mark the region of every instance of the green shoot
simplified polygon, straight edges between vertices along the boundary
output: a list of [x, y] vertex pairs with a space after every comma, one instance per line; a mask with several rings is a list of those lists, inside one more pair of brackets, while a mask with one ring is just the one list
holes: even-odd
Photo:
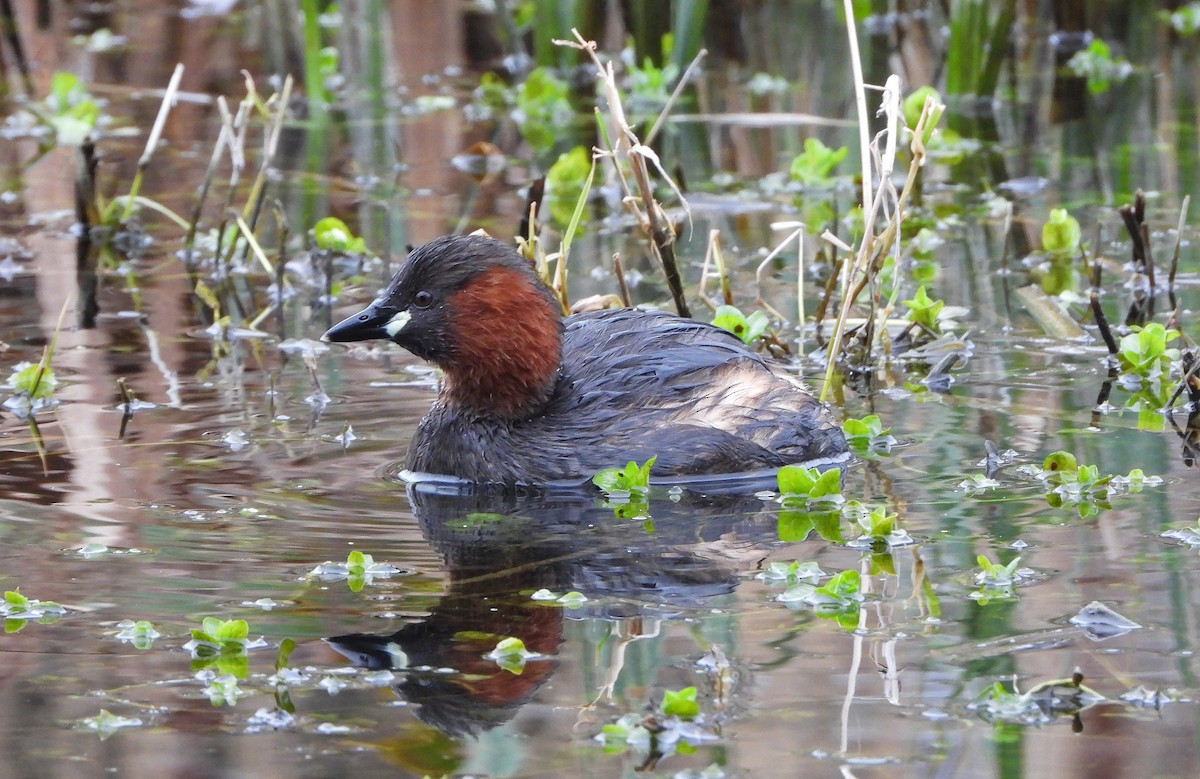
[[924, 328], [931, 333], [940, 334], [941, 330], [938, 324], [938, 317], [944, 305], [943, 301], [931, 299], [928, 295], [924, 286], [920, 286], [912, 299], [901, 301], [908, 310], [906, 318], [910, 321]]
[[837, 149], [831, 149], [815, 138], [808, 138], [805, 142], [805, 150], [793, 159], [790, 169], [790, 178], [809, 188], [828, 187], [832, 182], [831, 176], [833, 169], [848, 155], [848, 148], [843, 146]]
[[692, 720], [699, 714], [700, 708], [696, 700], [697, 690], [693, 685], [677, 691], [665, 690], [661, 708], [664, 715], [677, 717], [683, 720]]

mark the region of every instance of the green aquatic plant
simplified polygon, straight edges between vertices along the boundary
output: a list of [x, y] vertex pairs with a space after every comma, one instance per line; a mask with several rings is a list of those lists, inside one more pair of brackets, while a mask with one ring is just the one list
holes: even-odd
[[946, 92], [951, 95], [975, 95], [981, 97], [992, 97], [997, 89], [1004, 60], [1011, 48], [1008, 44], [1016, 17], [1016, 0], [956, 0], [950, 7], [949, 30], [945, 66]]
[[161, 636], [151, 621], [143, 620], [136, 621], [126, 619], [116, 624], [120, 630], [114, 635], [118, 640], [129, 643], [139, 650], [145, 650], [151, 648], [155, 640]]
[[943, 301], [930, 298], [923, 284], [917, 290], [912, 299], [901, 301], [907, 309], [906, 319], [923, 328], [931, 335], [941, 335], [941, 330], [937, 320], [944, 305]]
[[527, 650], [524, 643], [521, 639], [513, 637], [506, 637], [498, 642], [496, 646], [486, 657], [494, 661], [503, 669], [515, 675], [522, 675], [527, 660], [541, 657], [538, 653]]
[[570, 125], [574, 118], [574, 112], [568, 98], [569, 90], [567, 83], [553, 74], [548, 68], [538, 67], [533, 70], [515, 90], [515, 108], [512, 115], [522, 136], [539, 155], [550, 151], [563, 136], [562, 128]]
[[860, 604], [864, 599], [861, 590], [861, 576], [857, 570], [850, 569], [837, 574], [823, 585], [818, 585], [817, 575], [808, 574], [787, 589], [775, 599], [793, 608], [803, 605], [807, 605], [813, 608], [816, 615], [822, 618], [835, 620], [845, 629], [853, 629], [857, 627]]
[[387, 563], [378, 563], [374, 561], [373, 556], [356, 549], [349, 553], [344, 563], [335, 563], [327, 560], [309, 572], [308, 577], [329, 581], [346, 580], [351, 591], [360, 592], [365, 586], [373, 583], [376, 578], [387, 579], [401, 572], [399, 569]]
[[54, 601], [42, 600], [27, 597], [18, 590], [5, 591], [3, 600], [0, 604], [0, 615], [4, 620], [4, 633], [14, 633], [19, 631], [30, 621], [36, 621], [43, 624], [50, 624], [66, 613], [67, 609]]
[[1018, 556], [1006, 564], [994, 563], [985, 555], [977, 555], [978, 570], [973, 578], [980, 587], [968, 596], [982, 604], [986, 604], [992, 600], [1003, 600], [1015, 597], [1015, 586], [1029, 577], [1030, 572], [1019, 568], [1021, 558]]
[[100, 118], [100, 109], [79, 78], [72, 73], [59, 71], [51, 77], [50, 92], [41, 106], [31, 106], [39, 119], [51, 127], [55, 132], [57, 146], [78, 146], [88, 138]]
[[780, 583], [791, 585], [803, 582], [816, 583], [826, 574], [817, 563], [810, 561], [802, 563], [798, 561], [784, 562], [776, 561], [768, 564], [767, 568], [754, 577], [769, 584], [776, 584]]
[[861, 454], [870, 453], [887, 454], [896, 443], [896, 439], [890, 435], [890, 428], [884, 428], [879, 416], [872, 414], [860, 419], [850, 418], [845, 420], [842, 424], [842, 430], [848, 444], [857, 453]]
[[1094, 95], [1108, 91], [1114, 83], [1124, 81], [1133, 71], [1132, 65], [1125, 59], [1114, 56], [1109, 45], [1101, 39], [1096, 38], [1085, 48], [1075, 53], [1067, 63], [1067, 68], [1078, 77], [1086, 78], [1088, 88]]
[[905, 546], [914, 542], [912, 537], [897, 524], [898, 513], [887, 511], [886, 507], [869, 508], [859, 501], [853, 500], [846, 503], [841, 510], [841, 514], [855, 522], [862, 531], [858, 538], [848, 542], [851, 547], [863, 549], [868, 548], [881, 553], [892, 547]]
[[5, 385], [13, 394], [4, 401], [4, 406], [20, 416], [29, 416], [55, 403], [53, 396], [58, 380], [46, 359], [38, 363], [23, 361], [13, 367]]
[[916, 89], [905, 97], [901, 104], [901, 111], [906, 126], [910, 129], [915, 128], [920, 121], [927, 100], [931, 98], [941, 107], [931, 121], [926, 121], [926, 128], [922, 140], [925, 144], [929, 144], [937, 127], [941, 114], [945, 109], [942, 98], [937, 90], [928, 84]]
[[1200, 2], [1189, 2], [1173, 11], [1166, 11], [1160, 12], [1160, 16], [1179, 34], [1183, 36], [1193, 36], [1200, 30]]
[[832, 171], [848, 154], [848, 148], [844, 146], [834, 149], [828, 147], [817, 138], [808, 138], [805, 142], [805, 150], [793, 158], [790, 168], [790, 178], [808, 188], [823, 188], [832, 185]]
[[214, 617], [204, 617], [201, 628], [194, 628], [190, 631], [193, 638], [200, 645], [216, 651], [223, 651], [231, 648], [240, 651], [244, 651], [249, 640], [249, 624], [244, 620], [240, 619], [224, 620]]
[[883, 539], [893, 534], [896, 529], [897, 514], [893, 512], [888, 512], [885, 507], [878, 507], [867, 512], [860, 513], [857, 518], [860, 526], [863, 530], [866, 537], [873, 539]]
[[663, 714], [669, 717], [676, 717], [682, 720], [694, 720], [700, 712], [700, 708], [697, 702], [697, 687], [690, 686], [676, 691], [665, 689], [660, 708]]
[[1042, 244], [1044, 251], [1053, 256], [1072, 258], [1078, 255], [1081, 246], [1082, 232], [1080, 224], [1065, 208], [1056, 208], [1051, 210], [1049, 216], [1042, 229]]
[[[680, 75], [680, 67], [671, 61], [660, 67], [649, 57], [644, 57], [640, 66], [636, 64], [634, 52], [630, 49], [626, 49], [624, 55], [629, 94], [627, 102], [631, 115], [637, 119], [647, 119], [658, 115], [667, 105], [674, 85]], [[669, 55], [671, 44], [669, 36], [663, 50], [665, 55]]]
[[837, 468], [829, 468], [823, 472], [818, 469], [797, 465], [784, 465], [777, 473], [777, 484], [782, 503], [786, 506], [802, 506], [814, 501], [841, 502], [841, 470]]
[[769, 320], [765, 312], [759, 310], [754, 312], [748, 317], [741, 312], [737, 307], [730, 305], [720, 305], [716, 310], [712, 324], [727, 330], [737, 336], [746, 344], [751, 344], [766, 333], [769, 326]]
[[98, 714], [79, 721], [79, 726], [87, 730], [94, 731], [101, 740], [105, 740], [119, 730], [124, 728], [140, 726], [144, 724], [143, 720], [137, 717], [128, 717], [114, 714], [102, 708]]
[[1046, 457], [1041, 468], [1027, 466], [1021, 469], [1024, 473], [1030, 473], [1042, 481], [1046, 488], [1046, 501], [1054, 508], [1074, 506], [1082, 517], [1089, 517], [1098, 514], [1101, 509], [1111, 508], [1110, 498], [1121, 495], [1141, 492], [1144, 487], [1161, 484], [1161, 477], [1147, 475], [1140, 469], [1134, 469], [1125, 475], [1102, 474], [1097, 465], [1080, 464], [1074, 455], [1065, 451], [1057, 451]]
[[342, 254], [366, 254], [367, 248], [364, 239], [354, 235], [350, 229], [342, 220], [335, 217], [330, 216], [321, 219], [316, 222], [312, 230], [314, 243], [319, 250]]
[[195, 671], [207, 671], [219, 677], [233, 677], [236, 688], [236, 679], [246, 678], [248, 674], [248, 653], [250, 649], [267, 646], [263, 639], [250, 639], [249, 626], [245, 620], [238, 619], [224, 620], [214, 617], [205, 617], [200, 628], [191, 628], [192, 639], [183, 646], [192, 654], [191, 669]]
[[1106, 700], [1104, 696], [1083, 684], [1083, 674], [1077, 669], [1070, 678], [1048, 680], [1037, 684], [1024, 694], [1019, 691], [1014, 680], [1011, 692], [999, 681], [984, 689], [968, 708], [977, 711], [984, 720], [998, 724], [1021, 725], [1045, 725], [1060, 717], [1073, 717], [1083, 710]]
[[627, 497], [633, 495], [645, 495], [649, 488], [649, 481], [650, 471], [657, 457], [651, 457], [642, 466], [631, 460], [624, 468], [611, 468], [602, 470], [595, 474], [592, 479], [593, 484], [610, 497]]
[[1121, 338], [1117, 355], [1123, 373], [1135, 375], [1143, 379], [1157, 380], [1169, 374], [1173, 364], [1181, 359], [1180, 349], [1168, 347], [1169, 343], [1180, 337], [1180, 331], [1165, 328], [1162, 324], [1151, 322], [1143, 326], [1131, 326], [1132, 332]]

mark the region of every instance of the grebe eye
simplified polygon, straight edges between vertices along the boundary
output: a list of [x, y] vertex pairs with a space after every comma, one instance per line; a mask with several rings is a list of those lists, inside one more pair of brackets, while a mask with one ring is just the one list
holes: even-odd
[[413, 300], [414, 305], [418, 308], [425, 309], [432, 305], [434, 298], [433, 294], [425, 290], [421, 290], [416, 293]]

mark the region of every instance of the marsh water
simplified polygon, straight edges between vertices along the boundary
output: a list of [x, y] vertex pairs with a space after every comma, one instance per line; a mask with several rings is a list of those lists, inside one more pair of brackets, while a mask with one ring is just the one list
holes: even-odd
[[[843, 494], [895, 514], [912, 543], [854, 545], [858, 530], [800, 533], [763, 484], [656, 484], [643, 511], [615, 511], [595, 490], [499, 494], [404, 482], [403, 451], [438, 384], [433, 370], [391, 345], [332, 347], [316, 342], [328, 323], [370, 300], [405, 247], [457, 229], [516, 235], [528, 183], [574, 142], [593, 143], [589, 105], [545, 152], [533, 151], [507, 115], [481, 117], [472, 88], [521, 48], [483, 3], [417, 2], [344, 2], [315, 29], [341, 52], [328, 110], [295, 99], [266, 182], [268, 197], [262, 243], [294, 292], [269, 316], [251, 323], [275, 279], [246, 262], [234, 326], [218, 327], [183, 263], [180, 228], [146, 208], [99, 264], [94, 322], [79, 322], [92, 282], [78, 271], [77, 149], [53, 143], [29, 121], [11, 47], [0, 149], [0, 374], [40, 357], [56, 330], [54, 403], [32, 416], [0, 410], [0, 587], [63, 609], [9, 608], [0, 647], [0, 776], [111, 776], [819, 776], [892, 777], [1195, 776], [1200, 765], [1200, 554], [1186, 540], [1162, 536], [1200, 519], [1200, 490], [1181, 400], [1172, 420], [1116, 384], [1092, 321], [1081, 339], [1054, 332], [1027, 304], [1043, 222], [1060, 206], [1080, 219], [1090, 252], [1106, 261], [1103, 304], [1116, 327], [1130, 305], [1130, 239], [1115, 209], [1145, 189], [1150, 240], [1161, 264], [1179, 247], [1180, 329], [1196, 339], [1197, 205], [1177, 231], [1184, 196], [1195, 193], [1198, 38], [1175, 30], [1164, 13], [1187, 3], [1016, 3], [995, 96], [945, 95], [959, 144], [925, 166], [916, 214], [936, 236], [929, 289], [954, 309], [948, 373], [928, 377], [945, 352], [883, 361], [847, 377], [830, 396], [840, 419], [878, 414], [898, 442], [845, 468]], [[851, 149], [838, 174], [857, 170], [856, 113], [840, 2], [708, 3], [708, 57], [693, 95], [676, 109], [658, 151], [669, 173], [686, 181], [691, 218], [679, 209], [681, 272], [695, 301], [710, 230], [719, 230], [739, 306], [755, 308], [755, 268], [810, 203], [854, 199], [852, 178], [807, 202], [788, 183], [787, 168], [808, 137]], [[57, 71], [74, 71], [102, 104], [97, 185], [106, 198], [126, 193], [173, 67], [185, 64], [181, 93], [140, 194], [188, 215], [221, 127], [216, 96], [241, 101], [246, 70], [265, 98], [303, 68], [301, 8], [289, 3], [47, 3], [13, 3], [37, 101]], [[868, 83], [898, 71], [908, 87], [950, 79], [943, 3], [877, 3], [859, 23]], [[615, 292], [611, 255], [621, 251], [637, 303], [671, 307], [644, 240], [611, 191], [601, 191], [572, 252], [572, 297]], [[1053, 506], [1032, 468], [1060, 449], [1110, 475], [1142, 469], [1146, 484], [1101, 504]], [[834, 616], [787, 596], [771, 573], [794, 561], [861, 574], [864, 601]], [[799, 272], [810, 316], [824, 287], [820, 258], [830, 245], [807, 235], [803, 272], [792, 248], [767, 269], [764, 298], [795, 320]], [[304, 234], [324, 215], [340, 216], [372, 248], [361, 269], [343, 259], [333, 291]], [[1102, 92], [1061, 68], [1086, 33], [1105, 40], [1132, 69]], [[186, 646], [207, 616], [249, 623], [248, 649], [209, 659]], [[784, 326], [785, 362], [819, 387], [823, 373], [816, 331]], [[1015, 588], [985, 591], [977, 556], [1023, 566]], [[594, 31], [612, 55], [626, 42], [617, 3], [601, 4]], [[699, 716], [684, 723], [661, 709], [665, 693], [695, 687]], [[230, 203], [240, 209], [263, 150], [261, 121]], [[530, 655], [521, 667], [491, 653], [502, 638], [519, 638]], [[338, 565], [356, 550], [387, 566], [350, 578]], [[200, 227], [216, 227], [226, 192], [218, 183]], [[495, 167], [483, 180], [465, 170], [482, 147]], [[1160, 283], [1154, 321], [1164, 322], [1170, 305]], [[569, 37], [542, 26], [534, 38]]]

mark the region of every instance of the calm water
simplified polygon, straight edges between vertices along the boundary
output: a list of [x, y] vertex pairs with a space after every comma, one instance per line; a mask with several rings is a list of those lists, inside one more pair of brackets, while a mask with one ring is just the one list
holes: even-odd
[[[150, 243], [103, 274], [95, 328], [67, 327], [57, 340], [58, 405], [27, 421], [0, 411], [0, 587], [65, 606], [61, 616], [8, 622], [0, 646], [0, 714], [5, 776], [527, 776], [963, 776], [1193, 776], [1200, 761], [1198, 551], [1160, 534], [1200, 518], [1200, 490], [1169, 422], [1122, 409], [1130, 394], [1113, 388], [1110, 414], [1093, 415], [1107, 372], [1102, 344], [1048, 337], [1014, 291], [1030, 282], [1021, 264], [1052, 207], [1068, 205], [1107, 259], [1105, 307], [1112, 321], [1124, 318], [1129, 241], [1113, 208], [1145, 188], [1156, 257], [1170, 257], [1181, 198], [1193, 191], [1196, 40], [1171, 36], [1150, 3], [1100, 3], [1081, 21], [1061, 7], [1021, 11], [993, 124], [955, 115], [959, 132], [981, 141], [960, 161], [929, 164], [919, 213], [942, 235], [933, 290], [953, 307], [970, 352], [944, 393], [920, 384], [925, 368], [899, 360], [841, 391], [844, 416], [878, 413], [900, 442], [890, 455], [857, 462], [845, 471], [844, 495], [893, 511], [916, 543], [874, 553], [819, 536], [782, 542], [779, 504], [750, 490], [655, 488], [644, 519], [621, 519], [592, 492], [497, 497], [407, 486], [397, 476], [406, 443], [435, 392], [436, 376], [397, 348], [316, 349], [309, 366], [294, 339], [315, 339], [330, 320], [372, 297], [383, 263], [371, 264], [330, 313], [301, 282], [307, 256], [296, 238], [287, 247], [298, 295], [262, 325], [268, 337], [214, 337], [177, 254], [180, 232], [147, 214]], [[463, 107], [483, 51], [461, 3], [347, 4], [341, 36], [348, 112], [288, 122], [269, 190], [296, 236], [330, 212], [393, 253], [464, 224], [514, 233], [533, 156], [510, 125], [474, 122]], [[16, 2], [38, 96], [59, 68], [79, 73], [115, 120], [100, 142], [102, 190], [124, 193], [160, 98], [175, 61], [184, 61], [187, 99], [173, 112], [142, 193], [187, 214], [218, 131], [214, 96], [241, 99], [243, 67], [270, 93], [268, 76], [294, 60], [274, 4], [243, 3], [229, 20], [129, 1], [95, 12], [57, 6], [40, 29], [34, 2]], [[738, 265], [738, 303], [751, 310], [754, 267], [797, 208], [772, 185], [810, 134], [854, 150], [853, 128], [679, 122], [665, 144], [698, 194], [680, 252], [693, 291], [711, 228]], [[45, 151], [15, 129], [0, 144], [0, 379], [20, 360], [37, 360], [63, 309], [77, 301], [72, 150]], [[742, 3], [743, 48], [713, 40], [703, 101], [680, 112], [784, 112], [853, 119], [842, 27], [831, 2]], [[1162, 479], [1091, 517], [1048, 505], [1041, 484], [1024, 470], [1060, 448], [1112, 475], [1138, 468]], [[899, 68], [910, 81], [942, 77], [940, 24], [878, 18], [862, 40], [870, 81]], [[786, 589], [756, 575], [792, 560], [861, 573], [866, 600], [845, 625], [777, 597]], [[1094, 98], [1052, 79], [1052, 32], [1090, 27], [1135, 65], [1127, 81]], [[640, 301], [665, 305], [665, 292], [628, 224], [614, 217], [591, 224], [575, 256], [597, 259], [573, 270], [574, 296], [614, 291], [612, 275], [591, 270], [616, 249], [646, 279], [633, 290]], [[662, 757], [638, 744], [607, 747], [593, 737], [628, 714], [656, 729], [663, 692], [696, 686], [700, 717]], [[184, 646], [205, 617], [246, 619], [254, 641], [244, 671], [229, 659], [202, 670]], [[1012, 598], [974, 598], [979, 555], [1029, 568]], [[501, 176], [477, 185], [448, 161], [480, 139], [493, 141], [509, 159]], [[1199, 263], [1193, 226], [1184, 229], [1179, 278], [1183, 330], [1193, 338]], [[313, 570], [356, 549], [395, 568], [358, 585]], [[1095, 699], [1068, 690], [985, 704], [991, 685], [1028, 692], [1079, 669]], [[1014, 453], [987, 492], [959, 486], [982, 469], [986, 439]], [[795, 312], [795, 259], [780, 262], [767, 289], [773, 306]], [[487, 656], [501, 637], [519, 637], [534, 655], [514, 674]], [[1140, 626], [1124, 630], [1069, 622], [1095, 600]], [[104, 25], [128, 38], [118, 50], [94, 54], [70, 38]], [[118, 637], [123, 620], [150, 620], [161, 635], [143, 647]], [[755, 96], [740, 86], [756, 71], [788, 79], [784, 91]], [[1016, 202], [1011, 234], [988, 204], [994, 191]], [[123, 421], [119, 377], [147, 405]], [[417, 95], [454, 96], [454, 107], [422, 114]], [[373, 55], [396, 82], [373, 94]], [[569, 605], [532, 597], [541, 590], [585, 596]], [[796, 368], [817, 381], [818, 363], [797, 359]], [[232, 669], [239, 694], [213, 680]], [[261, 306], [269, 279], [249, 278]], [[280, 643], [297, 645], [277, 674]], [[101, 710], [120, 718], [96, 733]]]

